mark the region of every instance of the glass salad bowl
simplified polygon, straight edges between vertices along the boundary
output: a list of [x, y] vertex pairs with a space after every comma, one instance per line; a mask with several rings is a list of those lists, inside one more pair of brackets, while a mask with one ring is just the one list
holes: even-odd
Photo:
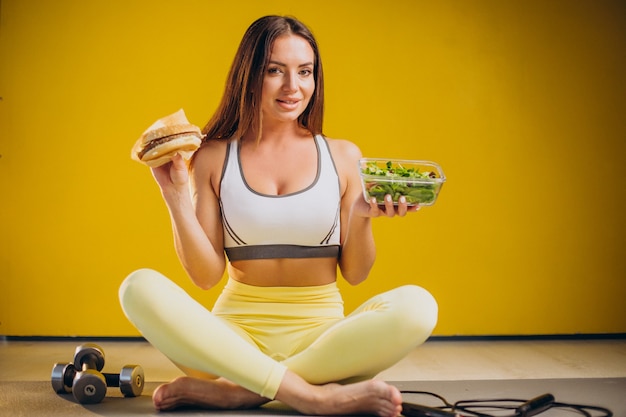
[[362, 180], [363, 193], [365, 200], [369, 202], [374, 196], [378, 204], [384, 204], [384, 199], [387, 194], [391, 195], [394, 205], [398, 205], [398, 200], [401, 195], [405, 197], [408, 205], [430, 206], [434, 204], [446, 178], [440, 166], [434, 162], [417, 160], [399, 160], [379, 158], [361, 158], [359, 162], [359, 169]]

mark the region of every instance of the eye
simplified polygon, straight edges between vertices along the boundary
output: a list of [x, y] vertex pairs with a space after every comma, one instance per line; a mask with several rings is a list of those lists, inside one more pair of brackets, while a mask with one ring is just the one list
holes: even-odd
[[272, 75], [281, 74], [282, 72], [281, 68], [277, 67], [269, 67], [267, 71], [268, 73], [268, 74]]
[[305, 77], [307, 77], [313, 74], [312, 70], [307, 68], [308, 69], [303, 69], [299, 72], [300, 76]]

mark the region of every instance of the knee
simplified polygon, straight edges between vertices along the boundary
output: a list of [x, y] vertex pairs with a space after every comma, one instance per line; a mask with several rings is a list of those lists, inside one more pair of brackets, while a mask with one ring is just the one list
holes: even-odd
[[403, 322], [406, 327], [406, 331], [418, 335], [424, 340], [429, 337], [437, 324], [438, 314], [438, 306], [437, 302], [430, 292], [420, 286], [412, 285], [406, 285], [396, 289], [399, 298], [398, 307], [399, 319]]
[[166, 279], [163, 275], [156, 271], [149, 269], [140, 269], [133, 272], [126, 277], [119, 288], [119, 297], [120, 303], [124, 311], [127, 312], [134, 306], [138, 304], [153, 290], [160, 280]]

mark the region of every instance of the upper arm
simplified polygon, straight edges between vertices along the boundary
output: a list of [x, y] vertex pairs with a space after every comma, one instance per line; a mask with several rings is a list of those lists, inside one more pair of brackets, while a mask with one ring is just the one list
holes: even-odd
[[335, 165], [337, 169], [340, 181], [341, 189], [341, 242], [343, 245], [346, 235], [346, 229], [348, 226], [348, 219], [352, 205], [357, 198], [361, 198], [362, 193], [361, 182], [358, 167], [358, 162], [362, 155], [361, 151], [356, 144], [346, 140], [333, 140], [329, 139], [329, 144]]
[[216, 252], [223, 252], [224, 248], [223, 239], [223, 231], [220, 207], [219, 204], [219, 187], [225, 156], [226, 142], [214, 140], [206, 143], [199, 149], [194, 157], [190, 181], [191, 193], [195, 208], [196, 215], [201, 226], [215, 249]]

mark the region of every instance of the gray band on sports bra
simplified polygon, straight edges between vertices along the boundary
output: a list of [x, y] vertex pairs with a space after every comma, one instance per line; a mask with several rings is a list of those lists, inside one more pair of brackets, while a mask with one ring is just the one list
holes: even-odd
[[314, 246], [306, 246], [283, 244], [271, 244], [269, 245], [255, 245], [225, 248], [225, 252], [231, 262], [241, 260], [262, 259], [285, 258], [338, 258], [340, 253], [340, 245]]

